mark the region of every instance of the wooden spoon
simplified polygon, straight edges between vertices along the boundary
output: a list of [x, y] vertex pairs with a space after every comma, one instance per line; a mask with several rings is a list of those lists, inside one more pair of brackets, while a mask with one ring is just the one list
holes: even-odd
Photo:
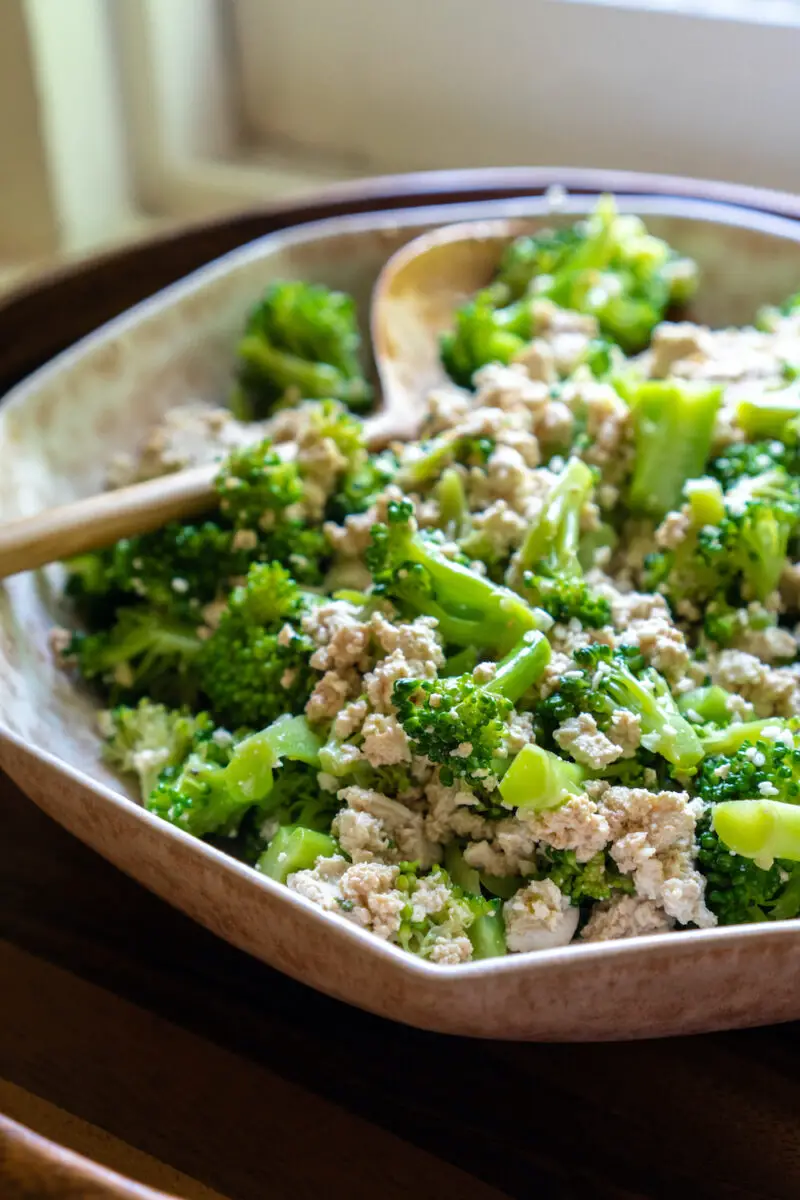
[[[417, 436], [425, 413], [425, 399], [430, 389], [447, 381], [437, 353], [439, 335], [452, 326], [454, 310], [491, 278], [504, 245], [528, 227], [524, 222], [501, 220], [450, 225], [419, 237], [390, 258], [378, 278], [372, 300], [371, 330], [382, 399], [379, 410], [364, 423], [368, 447], [377, 449], [394, 440], [408, 440]], [[213, 483], [220, 465], [214, 462], [100, 494], [0, 525], [0, 579], [109, 545], [120, 539], [149, 531], [171, 520], [192, 517], [213, 509], [217, 498]]]

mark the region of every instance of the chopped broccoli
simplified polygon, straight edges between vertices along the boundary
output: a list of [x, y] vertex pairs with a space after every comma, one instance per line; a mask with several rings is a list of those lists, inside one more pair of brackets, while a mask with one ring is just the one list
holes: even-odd
[[679, 711], [694, 725], [728, 725], [731, 719], [731, 715], [728, 705], [731, 694], [718, 685], [709, 685], [696, 688], [681, 694], [677, 702]]
[[782, 439], [788, 422], [797, 420], [800, 415], [800, 388], [795, 382], [787, 386], [770, 390], [753, 397], [740, 399], [736, 411], [736, 423], [749, 439]]
[[800, 805], [771, 799], [750, 799], [718, 803], [712, 810], [712, 827], [722, 842], [734, 853], [753, 860], [761, 868], [768, 870], [776, 859], [800, 864]]
[[258, 728], [273, 721], [282, 714], [302, 710], [318, 678], [307, 662], [314, 648], [313, 642], [294, 627], [313, 598], [302, 591], [284, 568], [277, 563], [253, 565], [244, 585], [234, 590], [216, 628], [201, 645], [196, 664], [199, 679], [215, 718], [229, 726]]
[[565, 465], [545, 501], [528, 530], [524, 541], [508, 573], [507, 582], [548, 613], [555, 621], [566, 622], [575, 617], [585, 626], [601, 627], [610, 621], [610, 605], [606, 599], [592, 590], [585, 582], [579, 558], [581, 510], [592, 494], [594, 480], [593, 471], [577, 458], [571, 458]]
[[319, 743], [308, 727], [304, 717], [280, 717], [270, 726], [231, 745], [220, 745], [212, 738], [200, 744], [180, 766], [165, 768], [147, 802], [148, 809], [199, 838], [211, 834], [230, 834], [236, 831], [244, 814], [254, 806], [265, 807], [273, 787], [273, 772], [284, 758], [313, 764], [318, 763]]
[[[773, 719], [730, 726], [725, 730], [702, 739], [706, 756], [695, 780], [696, 791], [705, 801], [715, 803], [737, 800], [763, 798], [794, 802], [800, 801], [800, 749], [795, 748], [796, 739], [789, 727]], [[763, 736], [766, 730], [771, 736]]]
[[744, 476], [751, 477], [758, 476], [776, 467], [783, 467], [791, 474], [795, 474], [800, 466], [798, 459], [798, 449], [794, 437], [787, 441], [772, 438], [753, 442], [737, 442], [730, 445], [708, 465], [709, 474], [719, 480], [725, 491]]
[[374, 526], [366, 560], [373, 577], [375, 594], [388, 597], [407, 613], [436, 617], [445, 642], [461, 646], [484, 646], [502, 653], [513, 647], [527, 630], [547, 627], [551, 619], [542, 612], [531, 608], [512, 592], [446, 558], [431, 540], [425, 538], [418, 532], [412, 502], [405, 500], [388, 505], [388, 523]]
[[402, 458], [397, 480], [400, 487], [414, 492], [437, 480], [447, 468], [457, 463], [468, 467], [485, 465], [494, 449], [494, 440], [490, 438], [443, 434], [427, 442], [422, 443], [411, 452], [407, 449]]
[[479, 293], [456, 313], [456, 326], [454, 331], [443, 334], [440, 341], [441, 358], [447, 372], [456, 383], [467, 388], [471, 387], [474, 374], [481, 366], [493, 362], [508, 364], [533, 336], [533, 319], [530, 301], [523, 299], [506, 307], [496, 307], [490, 290]]
[[750, 597], [763, 602], [776, 588], [785, 564], [789, 541], [800, 524], [800, 481], [778, 466], [755, 476], [742, 475], [724, 493], [722, 510], [715, 521], [694, 521], [686, 537], [674, 550], [648, 556], [648, 583], [665, 592], [674, 605], [687, 599], [702, 609], [712, 599], [716, 604], [706, 613], [711, 639], [723, 642], [736, 632], [736, 622], [727, 621], [731, 610]]
[[520, 645], [499, 663], [492, 679], [478, 685], [471, 674], [430, 681], [402, 679], [395, 682], [393, 697], [399, 719], [418, 754], [425, 755], [433, 762], [442, 764], [441, 776], [445, 783], [457, 775], [482, 779], [493, 773], [494, 760], [505, 756], [504, 744], [514, 704], [542, 674], [550, 658], [550, 646], [543, 634], [533, 632], [526, 635]]
[[[618, 214], [612, 196], [601, 197], [593, 214], [569, 228], [516, 239], [505, 249], [495, 281], [456, 314], [456, 329], [441, 340], [442, 361], [455, 382], [469, 387], [476, 368], [491, 361], [508, 363], [535, 333], [531, 300], [543, 296], [562, 307], [595, 316], [602, 332], [629, 353], [645, 348], [654, 327], [663, 317], [669, 304], [684, 304], [694, 290], [697, 272], [692, 261], [677, 256], [665, 242], [648, 234], [639, 217]], [[600, 370], [608, 370], [608, 355], [601, 355]]]
[[243, 337], [238, 344], [238, 375], [232, 405], [236, 415], [245, 420], [266, 417], [276, 406], [296, 403], [302, 399], [335, 398], [358, 412], [370, 406], [373, 393], [363, 374], [359, 359], [361, 344], [353, 299], [344, 293], [301, 282], [279, 282], [270, 286], [248, 317]]
[[342, 521], [349, 515], [366, 512], [379, 496], [393, 480], [397, 471], [397, 458], [391, 451], [384, 451], [378, 454], [371, 455], [359, 462], [353, 463], [346, 471], [339, 482], [337, 489], [328, 501], [327, 515], [331, 520]]
[[710, 813], [706, 813], [697, 824], [697, 864], [706, 879], [706, 903], [722, 925], [760, 922], [770, 919], [785, 919], [800, 917], [800, 870], [796, 864], [776, 862], [766, 869], [761, 867], [751, 858], [732, 852], [714, 830]]
[[146, 696], [158, 702], [177, 707], [192, 703], [197, 693], [197, 658], [201, 645], [194, 628], [146, 606], [141, 605], [118, 610], [115, 622], [110, 628], [93, 633], [74, 632], [64, 656], [66, 661], [75, 661], [83, 679], [107, 686], [113, 703]]
[[630, 877], [622, 875], [605, 851], [599, 851], [586, 862], [578, 862], [575, 850], [559, 850], [545, 846], [540, 846], [539, 877], [549, 879], [569, 898], [572, 904], [580, 906], [587, 903], [608, 899], [617, 892], [632, 894], [635, 890], [633, 881]]
[[632, 511], [659, 519], [679, 505], [685, 482], [701, 475], [710, 451], [715, 419], [724, 389], [719, 385], [699, 384], [673, 380], [647, 380], [631, 388], [627, 397], [634, 413], [635, 458], [628, 499]]
[[262, 539], [243, 546], [233, 530], [211, 519], [196, 525], [173, 522], [156, 531], [121, 540], [108, 549], [83, 555], [66, 563], [69, 574], [66, 590], [92, 625], [96, 626], [101, 609], [95, 603], [104, 597], [121, 603], [139, 599], [176, 618], [199, 622], [202, 608], [217, 598], [231, 579], [246, 573], [248, 566], [266, 552]]
[[638, 675], [630, 667], [637, 663], [638, 652], [625, 647], [615, 651], [604, 645], [596, 644], [578, 649], [573, 656], [578, 669], [564, 674], [557, 690], [537, 707], [537, 716], [547, 729], [553, 730], [565, 720], [584, 712], [592, 713], [600, 729], [607, 728], [615, 709], [627, 709], [639, 717], [642, 730], [642, 746], [649, 751], [660, 755], [682, 771], [691, 771], [703, 758], [703, 748], [696, 732], [681, 714], [665, 680], [654, 669], [640, 669]]
[[485, 899], [481, 894], [471, 894], [453, 883], [447, 871], [441, 867], [435, 867], [427, 877], [447, 889], [447, 898], [443, 906], [435, 912], [429, 912], [421, 906], [414, 906], [414, 895], [421, 883], [417, 863], [400, 863], [400, 872], [396, 887], [408, 894], [408, 901], [401, 913], [401, 923], [398, 939], [403, 948], [423, 958], [429, 958], [437, 941], [442, 938], [454, 939], [465, 936], [471, 938], [473, 959], [498, 956], [506, 953], [504, 930], [500, 908], [496, 901]]
[[142, 799], [146, 801], [155, 786], [162, 769], [180, 765], [195, 745], [211, 737], [216, 728], [207, 712], [193, 716], [184, 710], [173, 710], [144, 698], [134, 707], [122, 705], [101, 714], [101, 730], [105, 737], [103, 756], [108, 763], [126, 773], [134, 774], [138, 777]]
[[570, 795], [582, 794], [585, 772], [583, 768], [535, 744], [527, 744], [518, 753], [500, 781], [499, 788], [503, 803], [508, 807], [536, 811], [558, 807], [566, 801]]
[[328, 834], [299, 825], [293, 826], [281, 826], [271, 840], [268, 847], [259, 858], [255, 869], [280, 883], [285, 883], [289, 875], [298, 871], [312, 869], [320, 857], [332, 857], [336, 852], [336, 843]]

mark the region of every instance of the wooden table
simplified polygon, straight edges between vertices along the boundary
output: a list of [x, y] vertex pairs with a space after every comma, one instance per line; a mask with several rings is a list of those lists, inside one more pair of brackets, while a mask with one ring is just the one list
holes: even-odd
[[[0, 1121], [0, 1198], [144, 1196], [140, 1188], [91, 1174], [35, 1134], [165, 1192], [188, 1198], [327, 1200], [498, 1200], [502, 1196], [591, 1199], [800, 1197], [800, 1035], [794, 1026], [670, 1041], [612, 1045], [521, 1045], [446, 1038], [387, 1023], [316, 994], [234, 950], [159, 901], [64, 832], [0, 775], [0, 998], [0, 1110], [32, 1133]], [[0, 389], [109, 316], [223, 250], [278, 225], [335, 211], [534, 190], [551, 182], [545, 171], [506, 181], [500, 171], [490, 179], [395, 184], [286, 213], [250, 213], [64, 272], [12, 302], [0, 302]]]

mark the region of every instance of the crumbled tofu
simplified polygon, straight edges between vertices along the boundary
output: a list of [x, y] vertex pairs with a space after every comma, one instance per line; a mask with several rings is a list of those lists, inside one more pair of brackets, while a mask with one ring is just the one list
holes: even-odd
[[503, 909], [508, 949], [513, 952], [523, 952], [547, 949], [565, 945], [571, 941], [578, 925], [579, 911], [551, 880], [530, 882], [503, 905]]
[[363, 742], [361, 751], [372, 767], [378, 767], [411, 761], [411, 754], [408, 739], [403, 728], [394, 716], [377, 713], [372, 713], [364, 721], [362, 727]]
[[587, 923], [582, 930], [580, 936], [584, 941], [601, 941], [627, 938], [655, 933], [666, 933], [673, 928], [674, 923], [660, 907], [651, 900], [622, 894], [596, 904]]
[[430, 840], [426, 834], [423, 815], [413, 811], [400, 802], [372, 789], [355, 786], [350, 786], [338, 791], [338, 797], [345, 805], [359, 813], [367, 813], [381, 822], [391, 840], [390, 854], [392, 862], [419, 861], [425, 869], [438, 862], [441, 855], [441, 847]]
[[595, 770], [599, 770], [622, 757], [622, 748], [609, 739], [599, 730], [594, 717], [588, 713], [582, 713], [575, 717], [565, 720], [556, 730], [553, 736], [558, 745], [577, 762]]

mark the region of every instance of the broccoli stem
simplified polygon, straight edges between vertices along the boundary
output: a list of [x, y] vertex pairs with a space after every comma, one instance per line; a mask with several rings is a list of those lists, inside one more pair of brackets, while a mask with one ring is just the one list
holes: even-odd
[[788, 421], [800, 416], [800, 390], [796, 387], [788, 387], [771, 392], [752, 399], [744, 399], [738, 404], [736, 412], [736, 422], [749, 438], [774, 438], [781, 439]]
[[482, 893], [479, 872], [467, 863], [461, 849], [456, 842], [450, 842], [445, 848], [444, 865], [453, 883], [469, 894], [480, 897]]
[[436, 497], [439, 505], [440, 527], [452, 537], [457, 538], [463, 534], [468, 523], [469, 509], [461, 475], [453, 468], [449, 468], [443, 472], [436, 489]]
[[522, 643], [497, 664], [497, 669], [492, 679], [484, 685], [483, 690], [500, 695], [514, 703], [541, 677], [550, 660], [551, 650], [548, 640], [541, 632], [532, 631], [524, 636]]
[[289, 875], [295, 872], [313, 868], [320, 857], [331, 857], [338, 852], [334, 840], [326, 834], [299, 826], [284, 826], [279, 828], [266, 850], [259, 858], [256, 864], [256, 870], [278, 882], [285, 883]]
[[535, 744], [527, 744], [516, 756], [498, 785], [504, 805], [513, 808], [519, 808], [537, 811], [559, 807], [572, 795], [580, 794], [583, 790], [584, 770], [577, 764], [569, 762]]
[[718, 525], [723, 519], [725, 515], [724, 495], [720, 484], [717, 480], [707, 477], [688, 480], [684, 489], [689, 508], [690, 521], [694, 529], [699, 529], [707, 525]]
[[731, 694], [717, 684], [694, 689], [681, 695], [677, 701], [679, 712], [689, 720], [696, 716], [702, 723], [712, 723], [720, 725], [729, 724], [731, 715], [727, 705]]
[[734, 853], [754, 860], [761, 869], [769, 869], [776, 858], [800, 863], [800, 806], [778, 801], [762, 799], [721, 802], [713, 808], [712, 824], [721, 841]]
[[507, 955], [507, 950], [504, 921], [499, 906], [495, 911], [478, 916], [468, 928], [467, 933], [473, 948], [472, 955], [473, 960], [479, 960]]
[[635, 462], [629, 493], [629, 506], [635, 511], [658, 519], [679, 506], [685, 481], [701, 475], [710, 450], [715, 420], [723, 389], [718, 385], [692, 384], [674, 380], [651, 380], [638, 385], [631, 398], [635, 427]]
[[580, 515], [583, 505], [590, 497], [594, 481], [591, 469], [579, 459], [571, 458], [564, 467], [542, 508], [528, 529], [513, 570], [514, 584], [520, 579], [523, 572], [545, 564], [549, 570], [562, 574], [578, 575], [582, 573], [578, 558], [580, 535]]
[[640, 718], [642, 733], [641, 743], [648, 749], [658, 753], [681, 770], [692, 770], [704, 756], [704, 749], [696, 732], [680, 713], [664, 679], [653, 672], [646, 681], [641, 681], [619, 663], [600, 668], [602, 672], [601, 689], [620, 707], [635, 712]]
[[747, 722], [734, 724], [723, 730], [710, 733], [702, 737], [702, 745], [705, 756], [720, 755], [729, 756], [735, 753], [746, 742], [754, 743], [760, 739], [765, 728], [789, 729], [787, 722], [776, 718], [766, 718]]

